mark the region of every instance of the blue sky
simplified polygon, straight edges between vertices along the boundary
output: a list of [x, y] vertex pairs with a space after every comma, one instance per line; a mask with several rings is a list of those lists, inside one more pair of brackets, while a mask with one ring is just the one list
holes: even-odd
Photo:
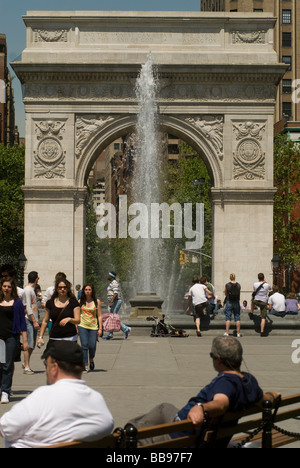
[[[52, 0], [50, 3], [49, 0], [0, 0], [0, 33], [6, 34], [8, 47], [8, 62], [12, 61], [20, 55], [26, 46], [26, 30], [22, 18], [28, 10], [114, 10], [133, 11], [137, 10], [142, 11], [200, 11], [200, 0], [121, 0]], [[21, 137], [25, 136], [25, 116], [20, 83], [15, 77], [13, 84], [15, 94], [16, 124], [18, 125]]]

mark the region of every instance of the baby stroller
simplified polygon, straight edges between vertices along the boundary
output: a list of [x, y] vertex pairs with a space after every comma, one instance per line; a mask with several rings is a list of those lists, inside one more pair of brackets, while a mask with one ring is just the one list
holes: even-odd
[[165, 323], [165, 315], [162, 315], [162, 316], [161, 320], [160, 318], [155, 316], [151, 316], [147, 317], [146, 321], [154, 321], [155, 325], [152, 326], [152, 330], [150, 334], [151, 337], [161, 337], [165, 336], [178, 337], [187, 337], [189, 336], [186, 332], [185, 330], [175, 328], [171, 325]]

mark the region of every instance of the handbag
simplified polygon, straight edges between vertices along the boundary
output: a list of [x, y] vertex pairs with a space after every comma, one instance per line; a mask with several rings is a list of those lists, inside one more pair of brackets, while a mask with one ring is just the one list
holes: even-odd
[[121, 327], [121, 321], [119, 315], [115, 313], [110, 313], [105, 313], [103, 316], [103, 330], [107, 332], [116, 332], [120, 331]]

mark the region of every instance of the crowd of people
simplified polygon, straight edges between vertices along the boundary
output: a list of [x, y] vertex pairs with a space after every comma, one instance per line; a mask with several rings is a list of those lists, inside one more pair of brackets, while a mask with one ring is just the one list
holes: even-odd
[[[68, 443], [76, 440], [89, 441], [101, 439], [112, 432], [114, 425], [114, 418], [102, 395], [88, 386], [82, 379], [82, 373], [85, 367], [82, 349], [76, 342], [63, 340], [50, 340], [43, 356], [46, 371], [47, 385], [38, 388], [27, 397], [12, 407], [0, 420], [0, 434], [5, 440], [5, 447], [22, 448], [36, 448]], [[255, 404], [261, 404], [264, 399], [274, 401], [281, 396], [277, 393], [264, 393], [253, 375], [242, 371], [243, 350], [238, 338], [221, 336], [213, 340], [210, 356], [217, 376], [179, 409], [170, 403], [162, 403], [147, 413], [136, 417], [130, 420], [137, 428], [169, 422], [190, 419], [197, 430], [201, 430], [203, 423], [223, 415], [228, 411], [240, 413]], [[219, 442], [221, 448], [226, 448], [230, 440], [226, 438]], [[182, 437], [181, 432], [164, 437], [170, 438]], [[143, 443], [148, 443], [146, 438]]]
[[[236, 326], [237, 337], [241, 338], [241, 310], [249, 310], [249, 317], [253, 319], [255, 309], [260, 310], [261, 324], [260, 332], [262, 337], [267, 336], [266, 331], [266, 319], [268, 313], [283, 317], [286, 315], [297, 315], [300, 310], [300, 306], [295, 293], [289, 293], [286, 298], [279, 290], [278, 286], [271, 287], [266, 280], [264, 273], [259, 273], [257, 279], [254, 283], [251, 304], [251, 309], [248, 309], [248, 304], [246, 300], [240, 305], [241, 295], [241, 285], [236, 280], [236, 275], [231, 273], [229, 282], [225, 284], [224, 293], [223, 313], [225, 316], [225, 331], [224, 336], [229, 336], [231, 322], [233, 316]], [[205, 313], [210, 316], [215, 315], [220, 307], [222, 309], [221, 300], [217, 298], [214, 286], [204, 276], [200, 278], [196, 275], [193, 279], [193, 285], [189, 290], [188, 295], [188, 307], [185, 312], [194, 315], [197, 336], [201, 337], [201, 333], [200, 329], [201, 319]]]
[[[39, 278], [38, 272], [31, 271], [28, 276], [28, 283], [23, 290], [17, 288], [15, 280], [16, 271], [8, 266], [3, 266], [1, 270], [0, 295], [0, 375], [1, 403], [9, 403], [15, 362], [19, 353], [21, 336], [24, 355], [24, 373], [31, 375], [30, 360], [34, 348], [43, 346], [46, 328], [49, 332], [49, 341], [42, 356], [46, 368], [47, 386], [40, 387], [4, 414], [0, 420], [0, 435], [5, 438], [6, 447], [19, 448], [48, 446], [76, 440], [91, 441], [104, 437], [112, 432], [114, 425], [114, 418], [102, 395], [90, 388], [82, 378], [82, 373], [93, 369], [97, 339], [103, 336], [103, 319], [101, 305], [91, 284], [85, 284], [76, 297], [73, 293], [71, 284], [62, 271], [56, 275], [55, 284], [49, 288], [41, 299], [45, 312], [41, 325], [39, 325], [36, 288]], [[234, 274], [230, 274], [230, 280], [225, 286], [225, 305], [226, 327], [225, 335], [214, 339], [210, 354], [217, 377], [179, 409], [169, 403], [163, 403], [148, 413], [131, 419], [137, 427], [189, 419], [198, 429], [208, 418], [222, 416], [226, 411], [241, 412], [266, 398], [272, 401], [281, 396], [276, 393], [264, 394], [254, 376], [241, 370], [243, 351], [240, 341], [229, 335], [229, 326], [233, 314], [238, 327], [240, 320], [240, 297], [241, 287]], [[189, 293], [188, 312], [194, 305], [197, 336], [201, 336], [200, 324], [205, 308], [212, 314], [216, 308], [216, 290], [204, 277], [199, 279], [195, 277]], [[262, 334], [269, 305], [274, 312], [279, 301], [275, 294], [269, 297], [270, 287], [262, 273], [253, 286], [252, 314], [255, 306], [261, 310]], [[114, 313], [119, 310], [120, 300], [117, 276], [113, 271], [108, 274], [108, 309]], [[124, 323], [121, 328], [127, 338], [131, 330]], [[222, 445], [226, 447], [229, 440], [223, 440]], [[181, 437], [180, 432], [171, 437]], [[239, 327], [237, 337], [241, 336]], [[80, 346], [77, 342], [79, 334]]]
[[[58, 272], [55, 277], [54, 285], [50, 286], [42, 297], [39, 291], [38, 285], [39, 277], [38, 272], [32, 270], [28, 275], [28, 282], [24, 289], [17, 287], [16, 282], [16, 270], [10, 265], [3, 265], [0, 269], [1, 278], [0, 287], [0, 396], [1, 404], [9, 403], [10, 399], [14, 368], [14, 362], [21, 359], [21, 346], [23, 350], [24, 358], [22, 365], [24, 374], [31, 375], [35, 373], [30, 366], [31, 355], [36, 346], [40, 348], [45, 345], [44, 336], [47, 329], [50, 342], [59, 341], [77, 342], [79, 335], [84, 361], [84, 372], [93, 371], [95, 367], [95, 357], [98, 338], [111, 339], [113, 335], [110, 331], [104, 337], [103, 324], [103, 317], [101, 303], [96, 294], [94, 286], [89, 283], [85, 284], [82, 289], [77, 287], [77, 298], [72, 290], [72, 286], [63, 272]], [[120, 298], [120, 294], [117, 276], [114, 272], [109, 272], [108, 277], [109, 284], [107, 289], [108, 305], [108, 311], [112, 313], [118, 313], [122, 302]], [[131, 331], [125, 324], [121, 324], [121, 329], [127, 338]], [[44, 311], [44, 315], [40, 325], [39, 321], [39, 300]]]

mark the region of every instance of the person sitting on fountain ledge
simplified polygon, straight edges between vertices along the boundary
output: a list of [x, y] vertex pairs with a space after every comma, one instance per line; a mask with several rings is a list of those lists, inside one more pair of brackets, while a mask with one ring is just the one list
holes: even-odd
[[[240, 368], [243, 360], [243, 350], [239, 341], [233, 337], [216, 337], [213, 341], [210, 355], [213, 361], [213, 365], [218, 374], [216, 378], [198, 393], [198, 395], [190, 399], [186, 405], [180, 410], [170, 403], [162, 403], [146, 414], [130, 420], [128, 424], [132, 424], [137, 428], [157, 425], [182, 420], [190, 419], [197, 428], [201, 428], [205, 421], [222, 416], [228, 411], [233, 412], [242, 412], [246, 410], [256, 403], [261, 403], [265, 400], [275, 401], [281, 394], [276, 393], [268, 393], [264, 394], [255, 377], [247, 372], [242, 372]], [[142, 446], [148, 444], [161, 441], [165, 441], [187, 435], [187, 433], [182, 432], [145, 439], [139, 442]], [[218, 448], [227, 448], [230, 439], [227, 438], [218, 442]]]

